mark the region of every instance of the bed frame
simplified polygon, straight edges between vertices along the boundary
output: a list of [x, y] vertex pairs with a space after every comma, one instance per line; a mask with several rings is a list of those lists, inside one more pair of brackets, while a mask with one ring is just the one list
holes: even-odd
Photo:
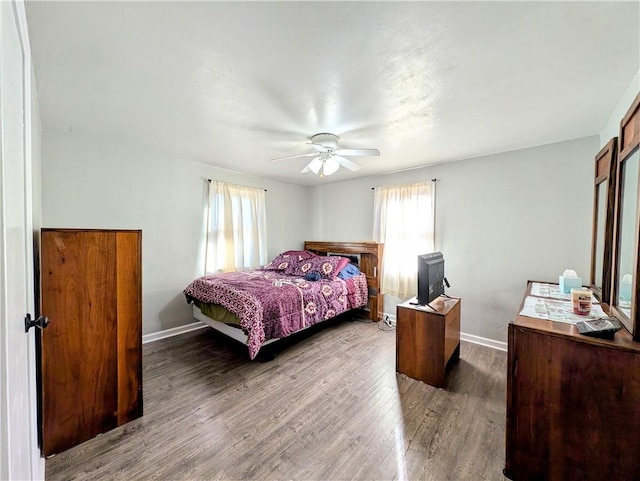
[[378, 243], [372, 241], [358, 242], [335, 242], [313, 241], [305, 241], [304, 245], [304, 249], [315, 253], [319, 255], [332, 255], [330, 254], [349, 256], [355, 256], [359, 258], [358, 266], [361, 272], [365, 274], [367, 278], [369, 303], [368, 301], [369, 318], [375, 322], [383, 318], [383, 294], [381, 290], [382, 266], [384, 244]]
[[[382, 267], [383, 244], [372, 242], [329, 242], [305, 241], [303, 248], [319, 255], [341, 255], [357, 259], [358, 267], [367, 278], [369, 300], [367, 308], [369, 312], [369, 318], [373, 321], [377, 321], [382, 318], [383, 301], [380, 286]], [[202, 313], [197, 306], [193, 305], [193, 317], [220, 332], [246, 345], [248, 338], [241, 329], [226, 324], [213, 319]], [[265, 341], [262, 346], [267, 345], [280, 339], [276, 338]]]
[[[193, 317], [198, 320], [206, 324], [216, 330], [240, 342], [245, 345], [247, 344], [248, 338], [240, 328], [231, 326], [222, 322], [213, 319], [202, 313], [202, 312], [194, 303], [192, 307], [193, 311]], [[263, 346], [267, 345], [280, 339], [279, 338], [276, 338], [265, 341], [262, 345]], [[307, 328], [306, 326], [303, 330]]]

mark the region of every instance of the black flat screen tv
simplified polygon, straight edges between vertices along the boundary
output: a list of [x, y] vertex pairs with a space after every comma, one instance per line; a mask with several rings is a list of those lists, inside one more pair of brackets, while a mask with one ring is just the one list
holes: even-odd
[[442, 252], [432, 252], [434, 253], [423, 254], [418, 256], [417, 287], [417, 301], [419, 305], [427, 305], [438, 297], [444, 294], [444, 260]]

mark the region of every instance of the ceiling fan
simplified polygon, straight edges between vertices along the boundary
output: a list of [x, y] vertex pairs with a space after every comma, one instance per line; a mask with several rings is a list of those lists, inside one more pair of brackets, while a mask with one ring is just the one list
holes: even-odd
[[319, 133], [310, 137], [310, 142], [308, 142], [313, 148], [315, 152], [284, 157], [270, 160], [277, 161], [301, 157], [315, 157], [301, 170], [301, 174], [311, 171], [321, 177], [333, 174], [342, 166], [352, 171], [360, 170], [361, 166], [343, 156], [379, 156], [380, 152], [376, 149], [339, 149], [337, 146], [339, 138], [337, 135], [329, 133]]

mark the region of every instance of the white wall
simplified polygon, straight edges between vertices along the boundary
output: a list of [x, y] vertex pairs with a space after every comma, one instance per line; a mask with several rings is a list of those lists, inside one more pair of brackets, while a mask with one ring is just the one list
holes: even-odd
[[[193, 322], [181, 291], [202, 270], [200, 246], [205, 179], [210, 178], [267, 188], [269, 258], [288, 248], [301, 247], [304, 240], [371, 240], [373, 227], [373, 187], [437, 177], [437, 248], [445, 253], [446, 273], [452, 285], [448, 294], [463, 297], [462, 328], [465, 333], [505, 342], [507, 324], [516, 315], [528, 278], [553, 281], [564, 268], [573, 268], [587, 280], [590, 260], [593, 159], [600, 146], [598, 136], [391, 174], [309, 188], [281, 183], [156, 154], [78, 138], [70, 134], [46, 133], [43, 138], [43, 225], [47, 227], [122, 228], [143, 229], [143, 332], [147, 334]], [[394, 315], [396, 299], [386, 298], [384, 311]]]
[[600, 144], [602, 148], [611, 138], [619, 136], [620, 124], [623, 117], [640, 91], [640, 70], [631, 82], [606, 122], [600, 134]]
[[[507, 323], [516, 316], [528, 280], [557, 281], [557, 276], [566, 268], [575, 269], [584, 279], [588, 279], [590, 262], [592, 209], [593, 159], [599, 148], [599, 137], [586, 138], [392, 174], [327, 185], [313, 188], [313, 198], [321, 207], [320, 229], [314, 226], [313, 236], [318, 240], [371, 240], [373, 227], [373, 187], [437, 178], [436, 248], [444, 253], [446, 274], [452, 286], [448, 291], [449, 295], [462, 297], [462, 329], [465, 333], [506, 342]], [[395, 314], [395, 301], [385, 296], [385, 313]]]
[[45, 133], [43, 137], [42, 195], [43, 209], [43, 227], [138, 229], [143, 230], [143, 333], [147, 334], [193, 322], [190, 307], [186, 304], [182, 291], [191, 280], [202, 274], [201, 248], [203, 203], [207, 178], [266, 188], [268, 244], [269, 258], [286, 249], [302, 247], [302, 241], [310, 235], [310, 217], [306, 211], [309, 204], [308, 188], [264, 179], [153, 153], [83, 139], [71, 134]]

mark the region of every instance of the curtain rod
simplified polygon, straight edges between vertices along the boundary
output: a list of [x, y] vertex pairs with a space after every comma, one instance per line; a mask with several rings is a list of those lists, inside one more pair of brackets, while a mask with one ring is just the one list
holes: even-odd
[[434, 252], [436, 249], [436, 202], [437, 198], [436, 193], [436, 183], [438, 179], [435, 178], [431, 179], [433, 188], [432, 195], [432, 223], [433, 221], [432, 228], [433, 226], [432, 233], [432, 241]]
[[[212, 179], [207, 179], [207, 182], [210, 183], [212, 182]], [[262, 189], [266, 192], [269, 190], [266, 189]]]
[[[436, 182], [440, 179], [433, 178], [432, 180], [431, 178], [431, 182], [435, 183]], [[371, 187], [371, 190], [375, 190], [377, 188], [375, 187]]]

